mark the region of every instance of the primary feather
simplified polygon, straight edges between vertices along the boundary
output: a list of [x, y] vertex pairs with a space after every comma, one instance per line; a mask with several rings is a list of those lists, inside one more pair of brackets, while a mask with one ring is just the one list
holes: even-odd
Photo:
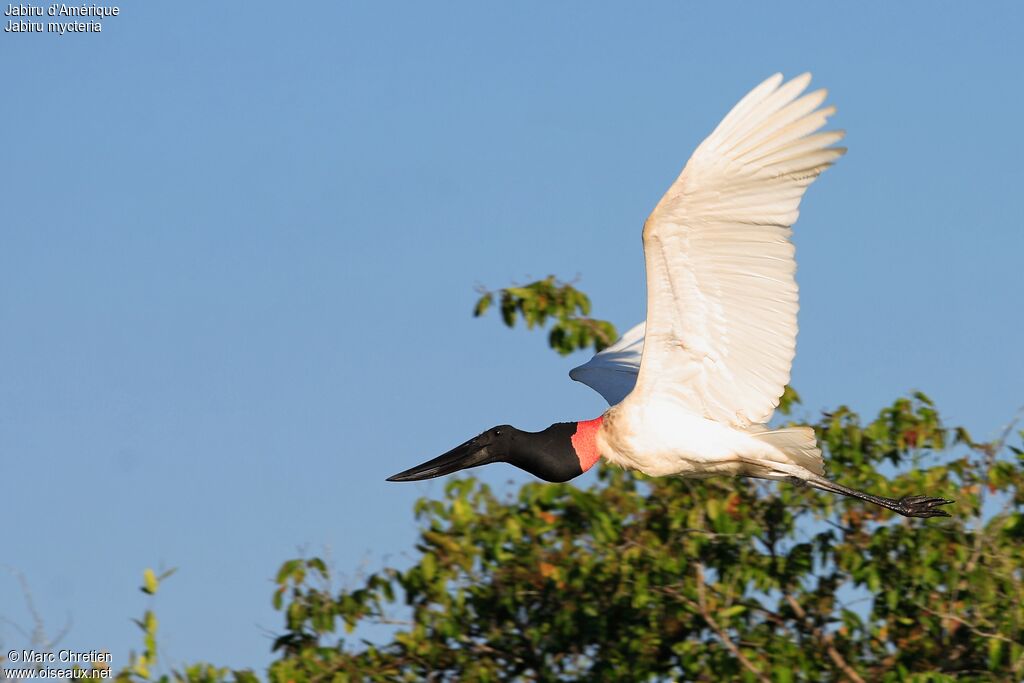
[[645, 338], [604, 352], [573, 372], [573, 377], [592, 385], [613, 404], [623, 399], [629, 371], [635, 368], [635, 354], [643, 348], [635, 387], [649, 400], [668, 400], [688, 413], [742, 428], [768, 421], [788, 381], [795, 350], [798, 302], [793, 245], [789, 239], [805, 189], [846, 149], [831, 146], [843, 137], [842, 131], [818, 132], [835, 108], [821, 108], [827, 93], [822, 89], [801, 97], [811, 80], [808, 73], [784, 83], [777, 73], [746, 95], [699, 146], [645, 223], [643, 234], [648, 284], [648, 315], [645, 334], [639, 325], [628, 334]]

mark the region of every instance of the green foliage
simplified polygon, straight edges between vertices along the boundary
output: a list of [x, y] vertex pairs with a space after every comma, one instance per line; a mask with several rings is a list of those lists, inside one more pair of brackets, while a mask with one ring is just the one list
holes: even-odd
[[[144, 647], [142, 653], [138, 654], [132, 653], [129, 664], [129, 671], [139, 678], [146, 679], [150, 678], [150, 669], [157, 661], [157, 652], [156, 639], [158, 624], [155, 614], [151, 609], [147, 609], [141, 620], [137, 619], [133, 621], [143, 631]], [[147, 568], [143, 574], [143, 584], [139, 590], [149, 595], [155, 595], [159, 588], [160, 581], [173, 573], [174, 569], [163, 573], [159, 578], [151, 568]]]
[[793, 389], [787, 385], [784, 389], [783, 395], [780, 398], [777, 410], [778, 414], [783, 415], [789, 415], [791, 412], [794, 406], [800, 404], [801, 400], [799, 394]]
[[[99, 675], [99, 670], [105, 668], [107, 664], [93, 664], [93, 671], [84, 673], [80, 678], [112, 678], [119, 683], [258, 683], [259, 679], [254, 673], [248, 670], [233, 671], [225, 667], [219, 667], [206, 663], [198, 663], [186, 666], [182, 669], [156, 676], [153, 671], [158, 662], [158, 646], [157, 642], [158, 624], [155, 612], [152, 608], [147, 608], [141, 618], [133, 621], [143, 633], [143, 648], [141, 653], [130, 652], [128, 664], [121, 670], [111, 675]], [[157, 575], [150, 567], [143, 571], [143, 584], [139, 590], [150, 596], [155, 596], [160, 588], [161, 582], [175, 573], [176, 567]]]
[[[272, 600], [285, 620], [266, 679], [272, 683], [450, 680], [495, 681], [611, 680], [774, 681], [1022, 681], [1024, 676], [1024, 433], [980, 443], [962, 427], [947, 428], [927, 395], [916, 393], [896, 401], [867, 424], [845, 405], [823, 415], [815, 426], [833, 478], [841, 484], [894, 498], [921, 492], [956, 499], [949, 520], [910, 520], [861, 501], [794, 486], [741, 479], [653, 479], [602, 466], [593, 486], [532, 483], [503, 498], [472, 478], [449, 480], [442, 500], [421, 499], [415, 506], [420, 532], [412, 566], [382, 569], [351, 589], [333, 590], [331, 569], [319, 557], [289, 560], [280, 567]], [[552, 278], [498, 292], [504, 322], [512, 327], [520, 316], [530, 328], [554, 321], [549, 342], [559, 353], [612, 343], [616, 335], [611, 324], [590, 319], [587, 296]], [[198, 664], [160, 676], [159, 683], [257, 683], [254, 673]], [[117, 677], [123, 683], [146, 683], [156, 659], [156, 618], [149, 609], [140, 623], [145, 647]], [[371, 624], [391, 629], [384, 643], [358, 638], [358, 629]], [[787, 416], [800, 397], [787, 387], [778, 412]], [[147, 570], [142, 591], [154, 595], [162, 578]], [[486, 291], [476, 305], [478, 317], [494, 303], [497, 294]]]
[[[311, 584], [328, 585], [329, 571], [317, 559], [287, 562], [278, 578], [279, 593], [288, 591], [287, 632], [277, 641], [283, 655], [269, 670], [272, 681], [379, 680], [669, 680], [884, 681], [1021, 680], [1024, 676], [1024, 549], [1024, 456], [1015, 448], [970, 441], [963, 429], [944, 429], [930, 400], [921, 393], [895, 402], [867, 425], [847, 407], [825, 415], [816, 427], [839, 482], [896, 498], [916, 491], [958, 499], [952, 520], [908, 521], [878, 507], [804, 488], [730, 479], [651, 479], [604, 467], [594, 487], [527, 483], [513, 500], [503, 500], [474, 479], [450, 480], [443, 500], [420, 500], [416, 509], [421, 525], [417, 562], [405, 570], [386, 569], [369, 577], [361, 588], [331, 593]], [[352, 642], [336, 632], [370, 622], [398, 624], [390, 643]], [[959, 453], [936, 457], [951, 441], [959, 443]], [[891, 466], [905, 471], [887, 479], [877, 472]], [[995, 511], [983, 501], [994, 496]]]
[[158, 576], [151, 568], [147, 568], [143, 574], [143, 584], [140, 588], [141, 591], [149, 595], [156, 595], [160, 582], [174, 574], [177, 570], [175, 567], [163, 572]]
[[[811, 489], [739, 479], [652, 479], [604, 466], [592, 487], [530, 483], [506, 499], [472, 478], [449, 480], [443, 500], [420, 499], [415, 510], [421, 526], [415, 563], [405, 569], [385, 568], [346, 591], [331, 589], [331, 569], [319, 558], [292, 559], [280, 566], [272, 599], [285, 621], [267, 677], [273, 683], [319, 683], [329, 681], [507, 680], [1020, 681], [1024, 674], [1024, 443], [1006, 446], [1009, 432], [995, 442], [977, 442], [962, 428], [945, 428], [929, 398], [920, 393], [894, 402], [867, 425], [846, 406], [824, 415], [815, 427], [838, 482], [896, 498], [918, 490], [958, 500], [951, 520], [909, 520], [853, 498], [840, 498]], [[152, 608], [138, 622], [145, 646], [116, 677], [123, 683], [256, 683], [256, 674], [197, 663], [155, 678], [157, 621]], [[374, 643], [352, 637], [360, 625], [383, 624], [393, 628], [390, 642]], [[143, 591], [154, 596], [164, 577], [145, 571]]]
[[483, 290], [474, 308], [474, 317], [483, 316], [498, 298], [502, 321], [510, 328], [515, 326], [517, 320], [522, 319], [528, 328], [543, 327], [551, 320], [548, 341], [551, 348], [563, 355], [591, 347], [597, 352], [614, 343], [618, 336], [615, 327], [609, 322], [588, 317], [591, 309], [589, 297], [568, 283], [562, 283], [553, 276], [525, 285], [502, 289], [497, 292]]

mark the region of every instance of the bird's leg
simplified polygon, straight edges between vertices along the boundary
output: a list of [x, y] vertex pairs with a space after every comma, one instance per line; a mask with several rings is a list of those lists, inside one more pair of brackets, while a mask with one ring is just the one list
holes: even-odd
[[924, 518], [940, 516], [951, 516], [936, 506], [951, 504], [955, 501], [940, 498], [915, 495], [897, 499], [888, 498], [874, 495], [846, 487], [837, 483], [816, 475], [812, 475], [801, 479], [807, 484], [815, 488], [829, 492], [860, 499], [886, 508], [907, 517], [919, 517]]

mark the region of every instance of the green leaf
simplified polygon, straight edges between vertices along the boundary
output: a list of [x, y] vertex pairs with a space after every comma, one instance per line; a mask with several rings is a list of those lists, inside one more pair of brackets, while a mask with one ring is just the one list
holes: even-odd
[[720, 611], [720, 614], [725, 618], [730, 618], [742, 614], [747, 610], [746, 606], [741, 604], [737, 604], [729, 607]]
[[144, 581], [141, 590], [145, 593], [152, 595], [157, 592], [159, 582], [155, 572], [150, 568], [144, 569], [143, 577]]
[[[589, 297], [569, 284], [559, 282], [553, 275], [523, 286], [512, 286], [499, 291], [502, 322], [509, 327], [514, 327], [520, 316], [528, 329], [545, 326], [553, 318], [555, 322], [550, 329], [548, 337], [549, 347], [563, 355], [591, 347], [598, 351], [612, 344], [617, 336], [614, 325], [606, 321], [590, 318], [591, 303]], [[486, 292], [478, 299], [474, 309], [474, 316], [479, 317], [492, 305], [495, 292]]]
[[994, 638], [988, 639], [988, 669], [994, 671], [999, 670], [1002, 659], [1003, 649], [1003, 641]]
[[425, 581], [432, 582], [436, 574], [437, 566], [436, 558], [431, 554], [427, 554], [423, 556], [420, 565]]
[[485, 314], [488, 309], [490, 308], [493, 303], [493, 293], [489, 292], [480, 297], [475, 305], [473, 313], [474, 317], [479, 317]]

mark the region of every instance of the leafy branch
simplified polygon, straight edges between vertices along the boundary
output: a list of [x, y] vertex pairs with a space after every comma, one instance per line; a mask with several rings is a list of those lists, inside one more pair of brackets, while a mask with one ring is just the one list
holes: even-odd
[[549, 332], [548, 341], [550, 347], [563, 356], [590, 347], [598, 352], [614, 343], [618, 336], [615, 326], [610, 322], [590, 317], [591, 305], [589, 297], [569, 283], [560, 282], [554, 275], [528, 284], [491, 291], [481, 287], [477, 289], [481, 296], [474, 306], [474, 317], [483, 316], [497, 301], [504, 324], [512, 329], [520, 318], [529, 329], [546, 326], [549, 321], [553, 321]]

